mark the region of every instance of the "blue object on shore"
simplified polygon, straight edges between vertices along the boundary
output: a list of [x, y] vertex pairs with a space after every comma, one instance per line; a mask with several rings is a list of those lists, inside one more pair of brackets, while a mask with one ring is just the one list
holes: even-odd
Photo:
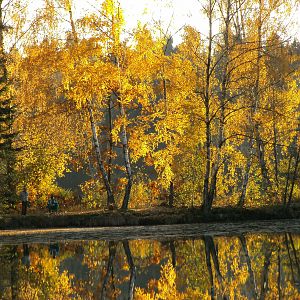
[[51, 212], [57, 212], [59, 207], [58, 201], [52, 196], [51, 197], [48, 201], [47, 207], [50, 213]]

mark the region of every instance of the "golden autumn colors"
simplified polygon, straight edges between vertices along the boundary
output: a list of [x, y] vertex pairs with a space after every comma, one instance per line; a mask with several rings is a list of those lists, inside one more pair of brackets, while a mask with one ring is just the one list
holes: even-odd
[[[2, 246], [0, 257], [0, 295], [5, 299], [39, 300], [44, 299], [136, 299], [140, 300], [151, 299], [167, 300], [192, 299], [299, 299], [299, 290], [297, 285], [300, 277], [299, 268], [299, 235], [285, 234], [270, 236], [263, 234], [251, 234], [246, 236], [242, 235], [234, 237], [214, 237], [207, 236], [193, 240], [168, 240], [163, 242], [146, 240], [117, 242], [97, 241], [71, 242], [46, 245], [26, 244], [20, 245]], [[51, 247], [59, 247], [59, 255], [54, 258], [51, 254]], [[25, 261], [26, 251], [30, 253], [30, 260]], [[76, 267], [71, 267], [72, 262]]]
[[180, 42], [173, 44], [173, 33], [159, 22], [155, 25], [139, 23], [135, 29], [129, 32], [120, 2], [113, 0], [98, 1], [94, 11], [77, 18], [73, 17], [77, 2], [69, 0], [44, 0], [34, 13], [26, 10], [27, 0], [17, 1], [0, 1], [0, 126], [1, 208], [14, 207], [18, 201], [18, 194], [26, 185], [33, 207], [43, 207], [51, 193], [63, 200], [73, 202], [73, 193], [58, 186], [57, 180], [69, 172], [80, 171], [89, 177], [81, 186], [81, 205], [90, 208], [147, 208], [164, 202], [170, 206], [202, 206], [205, 213], [215, 206], [255, 207], [265, 205], [282, 204], [288, 206], [299, 197], [299, 176], [300, 142], [299, 138], [300, 100], [299, 73], [300, 69], [300, 42], [291, 33], [297, 31], [292, 22], [285, 24], [298, 4], [296, 0], [199, 0], [199, 20], [207, 30], [200, 32], [191, 26], [182, 24]]

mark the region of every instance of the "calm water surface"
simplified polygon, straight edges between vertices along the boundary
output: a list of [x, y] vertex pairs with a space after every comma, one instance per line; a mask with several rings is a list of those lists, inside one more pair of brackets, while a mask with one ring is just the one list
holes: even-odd
[[203, 225], [193, 225], [102, 229], [97, 229], [48, 232], [37, 232], [0, 235], [0, 299], [155, 299], [300, 299], [300, 223], [296, 221], [291, 223], [273, 222], [241, 224], [237, 226], [233, 225], [214, 224], [207, 227]]

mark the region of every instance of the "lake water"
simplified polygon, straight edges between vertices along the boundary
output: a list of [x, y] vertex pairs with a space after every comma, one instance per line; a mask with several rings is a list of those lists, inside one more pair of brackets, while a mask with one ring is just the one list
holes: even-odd
[[285, 221], [253, 222], [235, 224], [214, 224], [138, 227], [81, 229], [11, 232], [0, 232], [0, 299], [128, 299], [300, 299], [300, 220]]

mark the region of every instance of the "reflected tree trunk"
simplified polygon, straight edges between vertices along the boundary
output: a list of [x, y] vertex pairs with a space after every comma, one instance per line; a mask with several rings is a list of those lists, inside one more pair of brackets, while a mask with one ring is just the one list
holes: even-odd
[[115, 281], [114, 273], [114, 269], [112, 265], [111, 276], [112, 284], [111, 284], [114, 291], [116, 290]]
[[132, 300], [134, 295], [134, 291], [136, 274], [136, 270], [130, 249], [128, 241], [123, 241], [122, 243], [127, 259], [130, 269], [130, 279], [128, 296], [128, 300]]
[[10, 258], [10, 262], [11, 272], [10, 271], [11, 277], [11, 292], [12, 300], [17, 300], [19, 299], [18, 294], [18, 263], [17, 250], [17, 246], [13, 246], [11, 250]]
[[294, 284], [295, 282], [295, 276], [293, 266], [292, 260], [289, 247], [288, 240], [288, 236], [289, 235], [285, 234], [285, 243], [287, 251], [290, 264], [291, 269], [291, 273]]
[[247, 245], [245, 237], [242, 234], [239, 238], [246, 260], [247, 268], [248, 268], [249, 278], [251, 286], [252, 297], [253, 299], [257, 299], [258, 297], [256, 280], [255, 279], [254, 273], [252, 267], [251, 260], [247, 247]]
[[112, 273], [113, 269], [113, 264], [115, 257], [116, 253], [117, 243], [115, 242], [109, 242], [109, 256], [106, 271], [101, 291], [100, 299], [103, 300], [105, 299], [105, 293], [107, 286], [108, 281], [111, 273]]
[[281, 294], [281, 265], [280, 250], [280, 246], [278, 249], [278, 275], [277, 284], [278, 294], [279, 300], [281, 300], [282, 299]]
[[206, 262], [209, 275], [210, 284], [211, 288], [211, 298], [214, 299], [215, 295], [215, 290], [213, 278], [213, 274], [211, 262], [211, 258], [212, 258], [214, 265], [215, 270], [219, 284], [221, 285], [222, 283], [222, 276], [220, 270], [219, 263], [213, 238], [210, 236], [204, 236], [203, 238], [205, 246], [205, 250]]
[[298, 276], [298, 282], [296, 283], [299, 283], [300, 279], [300, 268], [298, 259], [296, 250], [293, 239], [291, 233], [288, 233], [288, 238], [289, 236], [290, 243], [292, 247], [293, 254], [295, 259], [295, 263], [297, 268]]
[[215, 293], [213, 277], [212, 267], [211, 265], [210, 254], [210, 250], [207, 243], [205, 241], [205, 251], [206, 263], [208, 271], [209, 276], [210, 286], [211, 299], [214, 299]]
[[174, 241], [170, 241], [169, 245], [171, 253], [172, 260], [172, 264], [173, 268], [176, 268], [176, 249]]
[[261, 279], [262, 277], [261, 287], [260, 300], [264, 300], [266, 297], [266, 296], [268, 289], [268, 284], [269, 270], [270, 262], [272, 251], [270, 247], [268, 246], [267, 246], [268, 248], [265, 255], [265, 259], [263, 269]]

